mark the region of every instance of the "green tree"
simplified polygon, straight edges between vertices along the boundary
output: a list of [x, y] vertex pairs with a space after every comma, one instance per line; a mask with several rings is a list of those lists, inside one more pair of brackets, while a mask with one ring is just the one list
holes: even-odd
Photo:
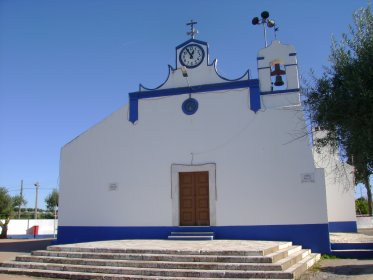
[[14, 204], [14, 200], [12, 198], [8, 193], [7, 189], [3, 187], [0, 187], [0, 216], [1, 214], [0, 221], [1, 232], [0, 237], [1, 239], [7, 238], [8, 225], [10, 221], [13, 211]]
[[56, 218], [56, 213], [58, 206], [59, 197], [59, 193], [58, 193], [57, 189], [54, 189], [45, 199], [46, 206], [48, 210], [54, 213], [54, 214]]
[[18, 208], [14, 210], [17, 210], [18, 212], [18, 218], [20, 218], [20, 210], [22, 206], [22, 205], [26, 205], [27, 203], [27, 202], [24, 198], [24, 197], [20, 195], [17, 195], [13, 197], [13, 203], [14, 207]]
[[366, 198], [362, 197], [359, 198], [355, 200], [355, 204], [356, 214], [360, 215], [364, 215], [368, 214], [369, 210], [368, 209], [368, 202]]
[[331, 66], [327, 68], [321, 78], [314, 78], [314, 84], [307, 89], [305, 105], [309, 112], [313, 126], [318, 126], [325, 130], [325, 137], [314, 140], [316, 148], [328, 146], [339, 152], [342, 158], [355, 167], [355, 183], [362, 182], [367, 190], [369, 215], [372, 215], [372, 193], [369, 178], [373, 171], [373, 127], [372, 123], [373, 117], [373, 17], [369, 6], [355, 12], [353, 16], [354, 21], [349, 30], [349, 34], [344, 34], [340, 42], [333, 41], [330, 58]]

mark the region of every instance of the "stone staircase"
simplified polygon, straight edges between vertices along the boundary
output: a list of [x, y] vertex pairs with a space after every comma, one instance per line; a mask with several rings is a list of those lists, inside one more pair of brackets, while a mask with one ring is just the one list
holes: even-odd
[[171, 232], [171, 235], [168, 236], [168, 239], [171, 240], [213, 240], [214, 238], [214, 232], [204, 232], [184, 231], [178, 231], [176, 232]]
[[[220, 278], [239, 279], [293, 279], [297, 277], [310, 267], [320, 258], [320, 254], [312, 254], [310, 250], [304, 249], [299, 246], [293, 246], [291, 242], [271, 242], [268, 246], [262, 241], [251, 241], [259, 243], [259, 249], [255, 249], [255, 245], [247, 245], [249, 241], [231, 241], [225, 240], [220, 243], [216, 240], [212, 241], [167, 241], [163, 240], [162, 246], [145, 248], [122, 248], [117, 246], [105, 247], [84, 246], [79, 244], [49, 246], [47, 250], [35, 251], [30, 255], [17, 256], [15, 261], [1, 262], [0, 273], [17, 274], [52, 278], [73, 279], [167, 279], [216, 279]], [[231, 249], [235, 246], [225, 247], [228, 242], [240, 242], [237, 249]], [[200, 250], [206, 246], [202, 242], [214, 243], [207, 249]], [[186, 243], [191, 244], [189, 249], [178, 249]], [[198, 244], [199, 249], [193, 248], [193, 244]]]
[[373, 243], [331, 243], [331, 254], [338, 257], [343, 258], [367, 259], [373, 259]]
[[342, 232], [334, 232], [330, 233], [331, 246], [331, 250], [330, 254], [342, 258], [368, 259], [373, 259], [373, 236], [370, 235], [368, 230], [367, 233], [369, 234], [364, 234], [364, 230], [363, 232], [353, 233], [355, 232], [350, 232], [346, 233]]

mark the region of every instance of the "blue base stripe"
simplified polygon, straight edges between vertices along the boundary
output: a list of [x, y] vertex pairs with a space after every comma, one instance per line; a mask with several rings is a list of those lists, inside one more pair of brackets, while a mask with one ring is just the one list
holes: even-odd
[[14, 234], [12, 235], [11, 235], [6, 236], [10, 239], [41, 239], [48, 238], [52, 238], [55, 236], [52, 234], [47, 234], [35, 235], [35, 236], [31, 234]]
[[331, 249], [334, 250], [373, 250], [373, 243], [332, 243], [331, 245]]
[[356, 233], [357, 231], [357, 226], [356, 221], [344, 221], [342, 222], [329, 222], [329, 231], [332, 232], [347, 232]]
[[340, 258], [361, 259], [373, 259], [373, 250], [349, 250], [347, 251], [332, 251], [330, 254]]
[[[187, 231], [210, 231], [215, 233], [215, 239], [261, 240], [276, 241], [292, 241], [293, 244], [300, 245], [315, 252], [326, 253], [330, 253], [330, 244], [329, 239], [328, 224], [305, 224], [303, 225], [275, 225], [253, 226], [222, 226], [200, 227], [188, 227]], [[58, 231], [58, 238], [57, 243], [62, 244], [94, 241], [128, 239], [167, 239], [172, 231], [176, 231], [185, 230], [185, 227], [160, 226], [148, 227], [99, 227], [59, 226]]]

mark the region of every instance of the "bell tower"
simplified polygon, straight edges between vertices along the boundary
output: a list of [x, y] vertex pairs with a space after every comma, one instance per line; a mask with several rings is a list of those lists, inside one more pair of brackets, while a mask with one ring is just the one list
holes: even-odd
[[269, 46], [264, 48], [259, 51], [257, 59], [258, 71], [260, 90], [262, 93], [266, 93], [283, 90], [299, 90], [299, 82], [297, 61], [295, 48], [291, 45], [282, 44], [275, 39]]

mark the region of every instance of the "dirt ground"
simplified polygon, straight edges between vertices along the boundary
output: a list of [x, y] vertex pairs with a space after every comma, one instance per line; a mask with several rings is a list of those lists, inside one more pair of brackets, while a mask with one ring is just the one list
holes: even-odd
[[[373, 259], [369, 260], [343, 259], [323, 259], [312, 268], [304, 274], [303, 274], [299, 280], [318, 280], [331, 279], [335, 280], [340, 279], [369, 280], [373, 280]], [[34, 250], [40, 250], [44, 249], [51, 244], [52, 239], [7, 239], [5, 240], [0, 240], [0, 262], [10, 260], [14, 260], [15, 256], [23, 254], [27, 254]], [[48, 278], [39, 278], [24, 276], [0, 274], [0, 280], [39, 280], [43, 279], [53, 280]], [[369, 230], [363, 234], [373, 235], [373, 230]]]

